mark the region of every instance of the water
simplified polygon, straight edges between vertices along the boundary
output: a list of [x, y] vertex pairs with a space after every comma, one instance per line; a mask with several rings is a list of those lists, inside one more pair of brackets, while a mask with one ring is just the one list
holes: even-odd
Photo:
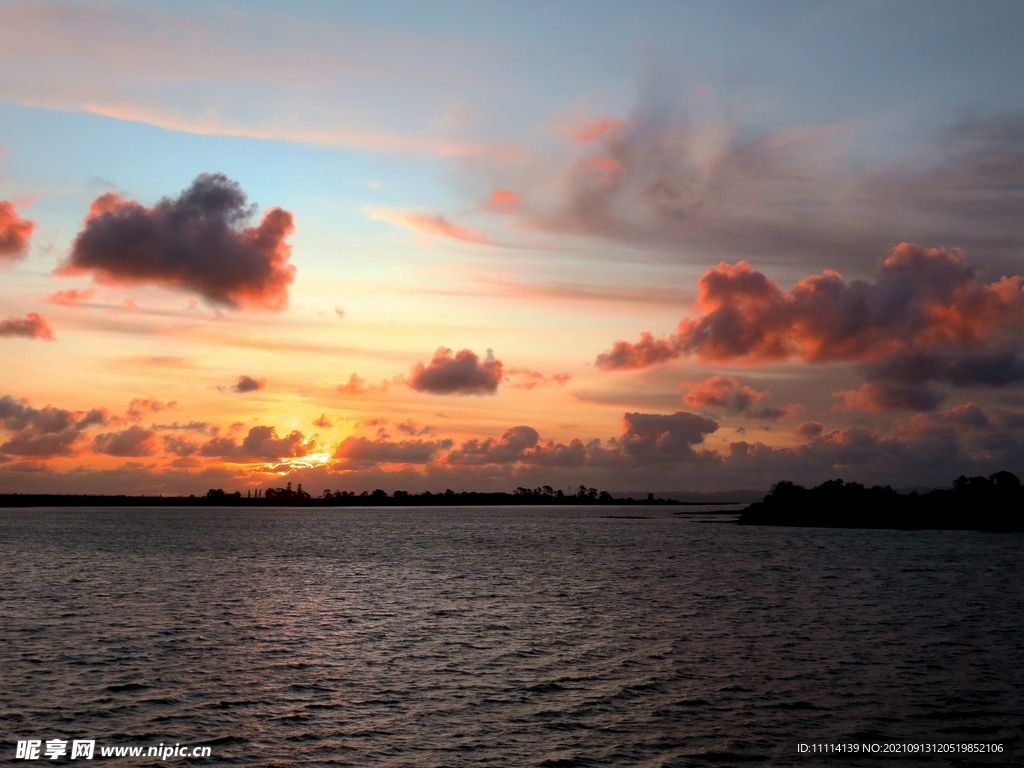
[[[747, 528], [673, 515], [667, 508], [644, 508], [653, 519], [606, 519], [623, 509], [581, 508], [0, 510], [0, 749], [13, 760], [17, 738], [95, 738], [99, 744], [209, 744], [216, 764], [398, 766], [530, 766], [887, 765], [893, 758], [798, 755], [798, 742], [1003, 743], [1001, 756], [931, 756], [929, 765], [1023, 765], [1024, 644], [1021, 534]], [[99, 763], [147, 765], [155, 760], [106, 758]]]

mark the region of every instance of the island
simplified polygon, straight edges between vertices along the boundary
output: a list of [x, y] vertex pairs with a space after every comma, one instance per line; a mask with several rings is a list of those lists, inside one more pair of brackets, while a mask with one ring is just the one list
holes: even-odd
[[1024, 489], [1016, 475], [1003, 470], [987, 477], [958, 477], [951, 488], [921, 493], [900, 494], [888, 486], [867, 487], [855, 482], [845, 483], [840, 479], [830, 480], [810, 489], [787, 481], [777, 482], [762, 501], [750, 505], [743, 510], [738, 521], [740, 525], [787, 526], [840, 528], [927, 529], [995, 531], [1024, 531]]

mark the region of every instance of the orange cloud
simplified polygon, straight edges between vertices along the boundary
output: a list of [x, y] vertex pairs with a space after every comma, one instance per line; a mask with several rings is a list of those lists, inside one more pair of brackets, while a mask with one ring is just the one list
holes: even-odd
[[370, 214], [372, 218], [411, 229], [421, 234], [433, 237], [439, 237], [480, 244], [493, 245], [489, 235], [450, 221], [442, 215], [438, 214], [434, 215], [399, 211], [387, 209], [373, 209]]
[[347, 383], [338, 385], [337, 390], [340, 394], [355, 395], [361, 395], [366, 393], [368, 389], [365, 385], [365, 379], [353, 372], [350, 377]]
[[800, 280], [785, 294], [776, 283], [741, 260], [733, 267], [724, 262], [706, 271], [698, 282], [697, 319], [682, 319], [675, 334], [660, 340], [645, 332], [638, 343], [616, 342], [612, 349], [596, 358], [598, 367], [605, 369], [638, 368], [693, 354], [701, 361], [731, 361], [760, 363], [797, 357], [810, 361], [843, 360], [869, 363], [900, 352], [933, 349], [977, 350], [1024, 323], [1024, 277], [1004, 277], [991, 285], [979, 282], [958, 251], [901, 243], [889, 254], [875, 283], [856, 280], [848, 283], [832, 269]]
[[28, 250], [30, 237], [36, 226], [33, 222], [20, 218], [16, 212], [14, 204], [8, 201], [0, 200], [0, 259], [16, 260], [24, 257]]

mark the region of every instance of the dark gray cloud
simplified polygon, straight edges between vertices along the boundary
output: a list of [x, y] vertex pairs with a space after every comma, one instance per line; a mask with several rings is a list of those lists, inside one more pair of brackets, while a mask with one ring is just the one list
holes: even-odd
[[697, 458], [693, 446], [703, 443], [705, 435], [716, 431], [720, 425], [714, 419], [685, 411], [681, 411], [670, 414], [624, 413], [623, 418], [624, 431], [618, 442], [626, 456], [648, 460], [683, 459]]
[[477, 395], [494, 394], [503, 377], [503, 367], [501, 361], [495, 359], [493, 351], [488, 350], [486, 359], [482, 362], [475, 353], [465, 348], [452, 357], [452, 350], [440, 346], [428, 366], [418, 362], [412, 370], [407, 384], [416, 391], [439, 394]]
[[687, 412], [679, 412], [672, 414], [626, 413], [623, 417], [623, 433], [607, 441], [574, 439], [567, 444], [541, 438], [537, 430], [527, 424], [506, 429], [499, 438], [470, 439], [455, 447], [450, 440], [390, 442], [385, 436], [374, 440], [351, 437], [342, 442], [335, 455], [351, 464], [392, 463], [429, 463], [431, 467], [548, 467], [554, 469], [573, 467], [594, 467], [619, 468], [662, 463], [686, 463], [702, 458], [714, 458], [718, 454], [698, 454], [692, 447], [703, 442], [705, 436], [719, 427], [713, 419]]
[[77, 430], [70, 430], [54, 433], [42, 433], [29, 429], [14, 434], [0, 446], [0, 454], [28, 457], [49, 457], [74, 455], [78, 450], [82, 433]]
[[954, 123], [941, 133], [933, 152], [922, 160], [896, 165], [871, 174], [862, 180], [863, 200], [869, 201], [890, 232], [902, 224], [904, 232], [894, 239], [914, 239], [960, 246], [990, 260], [996, 268], [1017, 270], [1024, 243], [1020, 222], [1024, 216], [1024, 110], [998, 114], [972, 115]]
[[71, 427], [75, 421], [75, 415], [69, 411], [48, 406], [42, 409], [37, 409], [30, 406], [24, 401], [19, 401], [9, 395], [4, 395], [0, 400], [0, 425], [9, 430], [19, 430], [32, 427], [43, 433], [52, 433], [62, 431]]
[[362, 437], [352, 436], [341, 442], [334, 453], [335, 458], [342, 459], [345, 465], [372, 465], [384, 463], [401, 464], [425, 464], [431, 461], [439, 451], [451, 447], [452, 443], [448, 440], [436, 441], [410, 440], [391, 442], [385, 439], [372, 440]]
[[432, 434], [436, 431], [436, 428], [430, 425], [421, 425], [411, 419], [408, 419], [403, 422], [394, 425], [397, 430], [402, 433], [413, 437]]
[[200, 444], [187, 438], [174, 435], [166, 435], [162, 437], [165, 450], [180, 457], [187, 457], [197, 453], [201, 447]]
[[96, 435], [93, 442], [93, 450], [98, 453], [120, 457], [139, 457], [153, 455], [157, 449], [157, 433], [153, 430], [145, 429], [137, 425], [133, 425], [119, 432], [105, 433]]
[[815, 437], [821, 434], [823, 430], [823, 426], [820, 422], [802, 422], [797, 428], [797, 434], [806, 437]]
[[88, 412], [75, 412], [49, 406], [37, 409], [8, 395], [0, 398], [0, 428], [12, 434], [0, 447], [0, 454], [19, 456], [42, 457], [72, 455], [77, 452], [85, 428], [107, 423], [106, 409], [94, 409]]
[[507, 464], [523, 461], [536, 461], [543, 453], [543, 449], [536, 451], [541, 436], [534, 428], [523, 425], [506, 429], [499, 440], [488, 438], [484, 440], [472, 439], [465, 442], [456, 450], [451, 451], [447, 458], [448, 464], [459, 465]]
[[535, 428], [523, 425], [507, 429], [497, 441], [493, 438], [468, 440], [450, 452], [446, 458], [447, 465], [458, 466], [510, 465], [516, 464], [553, 467], [587, 466], [624, 467], [645, 463], [688, 462], [701, 457], [692, 447], [703, 442], [704, 435], [715, 431], [719, 424], [710, 418], [687, 412], [677, 412], [673, 414], [627, 413], [623, 415], [623, 433], [610, 441], [573, 439], [568, 445], [550, 440], [543, 441]]
[[882, 253], [891, 243], [906, 240], [968, 248], [1005, 269], [1018, 262], [1024, 246], [1024, 235], [1018, 223], [1024, 215], [1024, 111], [972, 116], [941, 129], [932, 147], [907, 161], [850, 170], [837, 161], [842, 131], [832, 128], [785, 128], [769, 132], [698, 125], [670, 108], [641, 106], [627, 119], [608, 121], [603, 130], [585, 138], [572, 160], [526, 188], [515, 210], [531, 225], [557, 232], [608, 238], [650, 248], [655, 258], [675, 259], [681, 249], [704, 258], [756, 258], [760, 264], [818, 264], [823, 253], [838, 269], [863, 268], [865, 256]]
[[198, 294], [212, 304], [235, 308], [243, 306], [275, 310], [284, 308], [295, 269], [288, 261], [291, 249], [285, 241], [293, 229], [292, 214], [278, 207], [267, 210], [257, 225], [245, 226], [258, 210], [249, 204], [239, 184], [220, 174], [203, 174], [176, 198], [164, 198], [151, 208], [121, 198], [113, 191], [94, 200], [82, 231], [76, 236], [69, 259], [58, 271], [63, 274], [91, 273], [98, 282], [114, 284], [154, 284]]
[[314, 441], [306, 441], [302, 433], [296, 430], [279, 439], [274, 426], [257, 426], [250, 429], [247, 435], [239, 445], [231, 437], [219, 437], [211, 439], [200, 447], [199, 454], [208, 457], [217, 457], [244, 463], [254, 461], [275, 461], [287, 458], [303, 457], [318, 447]]
[[153, 424], [152, 428], [157, 430], [174, 431], [192, 431], [205, 432], [210, 426], [208, 422], [200, 421], [193, 421], [182, 424], [176, 421], [168, 424]]
[[75, 427], [78, 429], [83, 429], [92, 426], [102, 426], [107, 424], [109, 419], [109, 414], [105, 408], [96, 408], [89, 411], [76, 422]]
[[763, 421], [776, 421], [796, 415], [800, 410], [799, 406], [764, 406], [760, 408], [751, 410], [747, 412], [752, 419]]
[[230, 388], [237, 393], [244, 393], [261, 390], [265, 385], [265, 380], [261, 379], [256, 379], [247, 375], [241, 375], [238, 379], [237, 383]]
[[846, 410], [872, 411], [897, 410], [922, 412], [936, 410], [946, 399], [945, 393], [926, 386], [896, 386], [868, 381], [856, 390], [845, 390], [835, 393], [836, 397], [841, 398], [840, 407]]
[[1002, 387], [1024, 382], [1024, 357], [1018, 352], [993, 352], [978, 354], [947, 355], [933, 354], [907, 354], [897, 355], [864, 368], [864, 376], [870, 380], [896, 382], [904, 384], [922, 384], [930, 382], [944, 382], [956, 387], [973, 387], [977, 386]]

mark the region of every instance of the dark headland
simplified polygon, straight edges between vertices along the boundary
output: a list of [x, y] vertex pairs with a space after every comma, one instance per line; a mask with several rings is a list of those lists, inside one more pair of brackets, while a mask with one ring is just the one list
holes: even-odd
[[1018, 478], [1010, 472], [1002, 471], [987, 477], [958, 477], [951, 489], [901, 495], [890, 487], [866, 487], [857, 483], [845, 483], [840, 479], [827, 481], [813, 488], [806, 488], [787, 481], [776, 483], [763, 500], [744, 508], [738, 522], [742, 525], [792, 526], [841, 528], [926, 529], [997, 531], [1024, 531], [1024, 491]]

